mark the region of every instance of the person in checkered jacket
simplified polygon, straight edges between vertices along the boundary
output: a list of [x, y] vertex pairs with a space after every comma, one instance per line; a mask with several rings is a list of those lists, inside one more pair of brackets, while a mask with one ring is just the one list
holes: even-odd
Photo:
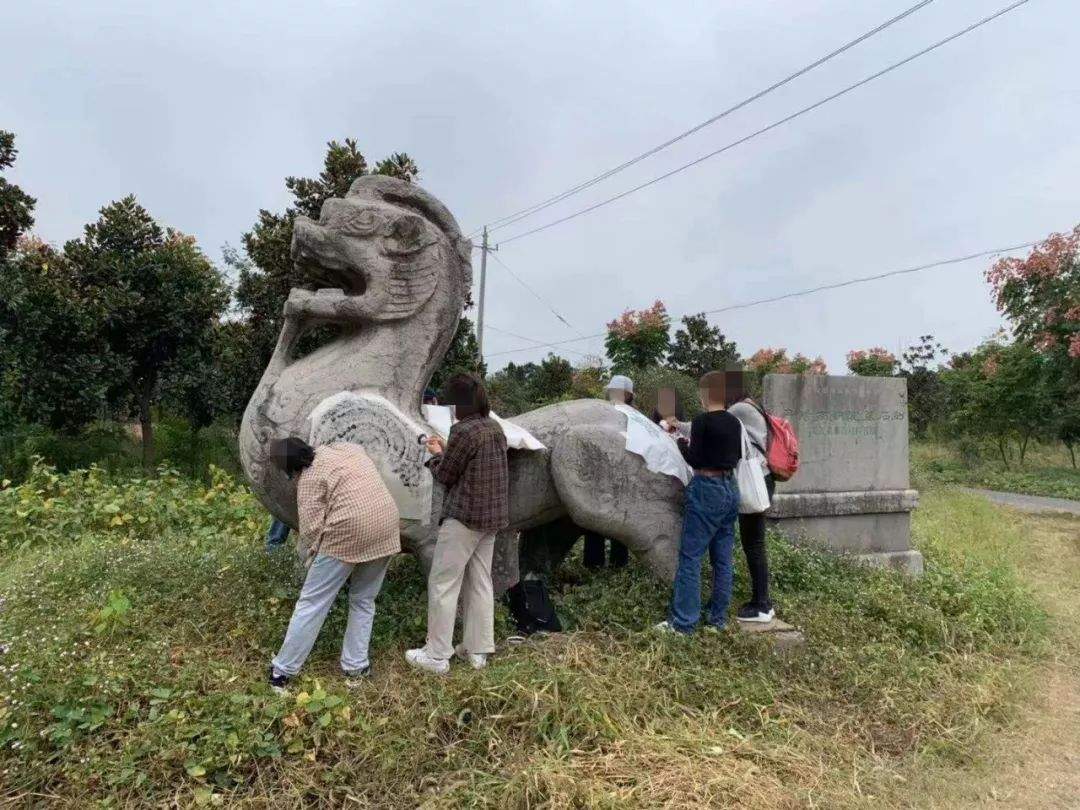
[[[478, 670], [486, 666], [488, 655], [494, 651], [494, 602], [491, 569], [496, 532], [509, 525], [507, 442], [503, 429], [491, 416], [488, 396], [481, 381], [475, 375], [462, 374], [449, 379], [443, 400], [454, 409], [455, 419], [447, 443], [436, 437], [428, 438], [427, 448], [434, 458], [428, 463], [436, 480], [448, 489], [428, 580], [428, 617], [426, 646], [406, 651], [406, 660], [413, 666], [439, 675], [448, 672], [451, 657], [456, 655]], [[463, 621], [463, 641], [455, 648], [451, 643], [460, 595]]]
[[349, 615], [340, 660], [343, 673], [349, 681], [370, 675], [368, 651], [377, 597], [391, 558], [401, 551], [398, 508], [373, 462], [358, 444], [338, 443], [313, 448], [297, 437], [279, 442], [274, 456], [289, 477], [297, 480], [298, 527], [302, 546], [308, 547], [308, 572], [280, 650], [271, 662], [269, 684], [280, 691], [299, 671], [310, 652], [337, 593], [349, 581]]

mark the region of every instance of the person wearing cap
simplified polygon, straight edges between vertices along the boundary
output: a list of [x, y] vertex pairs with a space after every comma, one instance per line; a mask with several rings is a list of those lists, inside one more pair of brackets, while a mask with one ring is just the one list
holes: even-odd
[[614, 404], [624, 404], [633, 406], [634, 400], [634, 384], [630, 377], [623, 375], [614, 375], [608, 383], [604, 391], [606, 399]]
[[422, 399], [422, 404], [427, 405], [438, 406], [439, 404], [437, 394], [435, 390], [429, 387], [425, 389]]

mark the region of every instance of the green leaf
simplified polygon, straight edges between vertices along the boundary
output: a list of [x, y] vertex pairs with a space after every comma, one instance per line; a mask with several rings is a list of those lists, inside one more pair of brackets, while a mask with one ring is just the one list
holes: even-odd
[[190, 776], [197, 778], [202, 777], [206, 775], [206, 768], [197, 763], [187, 763], [184, 768]]

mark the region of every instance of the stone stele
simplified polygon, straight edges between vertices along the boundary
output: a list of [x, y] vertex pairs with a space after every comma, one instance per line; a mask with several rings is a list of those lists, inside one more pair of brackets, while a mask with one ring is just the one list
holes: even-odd
[[909, 469], [907, 392], [905, 379], [815, 375], [769, 375], [765, 380], [764, 403], [767, 410], [791, 421], [800, 442], [800, 469], [791, 481], [779, 484], [769, 516], [779, 529], [797, 541], [810, 541], [840, 552], [851, 553], [866, 561], [918, 574], [922, 571], [922, 555], [910, 547], [910, 514], [918, 502], [917, 492], [910, 488]]

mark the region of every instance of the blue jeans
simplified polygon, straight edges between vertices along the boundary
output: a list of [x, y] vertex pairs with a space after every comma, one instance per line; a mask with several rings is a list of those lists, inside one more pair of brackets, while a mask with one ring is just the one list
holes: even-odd
[[289, 526], [283, 522], [275, 518], [272, 522], [267, 534], [266, 541], [266, 548], [268, 552], [274, 550], [284, 544], [288, 538], [290, 530]]
[[701, 613], [700, 579], [702, 558], [708, 549], [713, 572], [712, 595], [708, 622], [717, 627], [724, 627], [732, 594], [734, 529], [738, 516], [739, 493], [734, 477], [710, 477], [695, 475], [685, 492], [683, 529], [680, 541], [679, 560], [669, 614], [669, 622], [677, 631], [688, 634], [695, 630]]

